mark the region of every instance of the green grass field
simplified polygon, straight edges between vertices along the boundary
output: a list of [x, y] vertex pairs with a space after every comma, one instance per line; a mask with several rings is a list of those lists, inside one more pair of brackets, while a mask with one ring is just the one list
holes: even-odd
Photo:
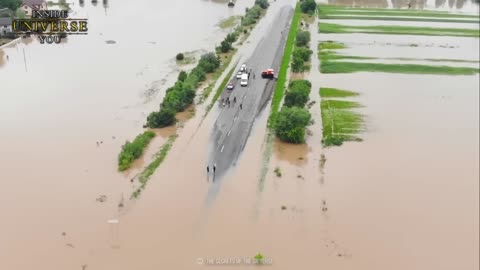
[[382, 25], [372, 26], [360, 26], [344, 25], [327, 23], [319, 23], [319, 33], [356, 33], [379, 34], [409, 35], [416, 35], [439, 36], [451, 36], [474, 37], [478, 38], [480, 34], [479, 29], [442, 28], [424, 27], [402, 26], [386, 26]]

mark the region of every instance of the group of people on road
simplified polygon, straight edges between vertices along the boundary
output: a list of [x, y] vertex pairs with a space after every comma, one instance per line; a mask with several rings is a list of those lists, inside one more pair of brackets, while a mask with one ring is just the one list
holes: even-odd
[[[215, 179], [216, 165], [217, 164], [213, 164], [212, 166], [213, 178], [214, 176], [213, 180]], [[209, 178], [208, 177], [210, 173], [210, 167], [208, 164], [206, 168], [207, 170], [207, 182]]]
[[[230, 100], [230, 97], [225, 97], [227, 98], [222, 98], [221, 101], [221, 107], [229, 106], [227, 107], [230, 108], [230, 106], [232, 103], [233, 101], [233, 104], [236, 104], [237, 101], [236, 97], [233, 97], [233, 100]], [[240, 109], [242, 109], [242, 104], [240, 104]]]

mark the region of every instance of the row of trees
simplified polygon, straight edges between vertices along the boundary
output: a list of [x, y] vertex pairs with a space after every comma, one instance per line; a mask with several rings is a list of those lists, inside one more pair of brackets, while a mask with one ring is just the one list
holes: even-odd
[[157, 112], [152, 112], [147, 118], [146, 126], [152, 128], [160, 128], [172, 125], [176, 122], [175, 113], [183, 111], [191, 104], [192, 104], [195, 96], [195, 90], [200, 82], [205, 81], [207, 73], [213, 73], [220, 65], [220, 58], [214, 53], [208, 53], [201, 56], [200, 60], [196, 67], [189, 73], [182, 71], [179, 75], [177, 81], [174, 86], [171, 87], [166, 90], [166, 94], [160, 106], [160, 110]]
[[236, 42], [241, 33], [247, 30], [243, 27], [249, 26], [256, 23], [259, 18], [260, 18], [262, 13], [262, 9], [266, 9], [270, 6], [267, 0], [256, 0], [255, 5], [251, 8], [246, 8], [246, 15], [241, 18], [241, 25], [235, 28], [233, 32], [228, 34], [218, 47], [216, 48], [217, 52], [226, 53], [233, 49], [233, 43]]
[[276, 118], [275, 129], [276, 135], [283, 141], [291, 143], [303, 143], [305, 135], [305, 128], [312, 123], [312, 120], [310, 112], [304, 108], [309, 99], [309, 95], [311, 90], [311, 83], [306, 80], [294, 80], [289, 85], [285, 98], [283, 107]]
[[293, 72], [302, 72], [308, 69], [310, 65], [306, 65], [305, 62], [309, 62], [313, 51], [309, 49], [310, 38], [310, 32], [306, 31], [299, 31], [296, 36], [296, 40], [295, 47], [292, 58], [292, 63], [291, 67]]

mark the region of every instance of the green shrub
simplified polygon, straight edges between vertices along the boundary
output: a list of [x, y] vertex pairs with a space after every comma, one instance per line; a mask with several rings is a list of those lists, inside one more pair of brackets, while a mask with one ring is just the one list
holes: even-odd
[[299, 31], [296, 36], [296, 46], [299, 47], [304, 47], [308, 46], [308, 45], [310, 41], [310, 32], [306, 31]]
[[309, 81], [305, 80], [293, 80], [289, 85], [289, 90], [286, 94], [285, 97], [284, 106], [287, 107], [291, 107], [295, 106], [298, 107], [303, 108], [307, 102], [308, 102], [311, 88], [311, 84]]
[[304, 13], [313, 14], [315, 11], [317, 7], [316, 1], [314, 0], [303, 0], [300, 5], [302, 13]]
[[163, 108], [158, 112], [152, 112], [147, 118], [147, 126], [151, 128], [160, 128], [164, 127], [169, 126], [175, 123], [176, 119], [175, 118], [175, 111], [171, 109]]
[[283, 141], [293, 143], [304, 143], [305, 128], [311, 123], [311, 116], [307, 109], [295, 107], [287, 108], [289, 107], [283, 107], [281, 111], [278, 113], [275, 124], [275, 132], [278, 137]]
[[225, 40], [223, 41], [222, 41], [220, 46], [220, 50], [222, 53], [226, 53], [232, 49], [233, 48], [231, 43]]
[[135, 159], [139, 158], [143, 153], [144, 149], [155, 135], [154, 131], [147, 131], [142, 134], [138, 135], [133, 142], [127, 141], [122, 147], [122, 149], [118, 157], [118, 161], [119, 171], [123, 171], [129, 168]]
[[216, 54], [212, 52], [211, 53], [207, 53], [201, 56], [200, 60], [197, 67], [201, 68], [205, 73], [211, 73], [215, 71], [215, 69], [219, 67], [220, 65], [220, 60]]
[[298, 47], [294, 49], [293, 55], [294, 59], [295, 57], [303, 59], [305, 62], [310, 61], [310, 58], [313, 52], [313, 51], [307, 48], [303, 47]]
[[291, 67], [293, 72], [302, 72], [304, 69], [304, 62], [305, 62], [302, 58], [294, 56], [292, 62]]
[[181, 71], [178, 76], [177, 80], [183, 82], [187, 79], [187, 75], [188, 75], [185, 71]]
[[310, 81], [306, 80], [294, 80], [289, 83], [289, 88], [293, 90], [295, 89], [304, 88], [308, 89], [310, 92], [312, 86]]
[[269, 6], [268, 0], [256, 0], [255, 3], [255, 5], [257, 5], [261, 7], [263, 9], [267, 9]]
[[184, 54], [182, 53], [178, 53], [176, 56], [176, 60], [180, 61], [183, 60], [184, 60]]

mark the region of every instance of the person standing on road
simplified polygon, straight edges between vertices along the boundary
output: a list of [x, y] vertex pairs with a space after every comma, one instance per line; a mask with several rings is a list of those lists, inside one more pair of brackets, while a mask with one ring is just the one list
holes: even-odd
[[240, 109], [242, 110], [242, 102], [240, 105]]
[[216, 168], [216, 164], [214, 164], [213, 167], [213, 173], [215, 176]]
[[208, 164], [206, 168], [207, 170], [207, 174], [209, 174], [209, 169], [210, 171]]
[[233, 102], [236, 103], [236, 97], [234, 97]]

